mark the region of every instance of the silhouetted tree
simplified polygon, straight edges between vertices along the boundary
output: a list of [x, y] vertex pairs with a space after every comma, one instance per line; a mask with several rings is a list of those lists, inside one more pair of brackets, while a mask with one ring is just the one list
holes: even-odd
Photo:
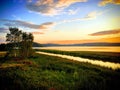
[[32, 34], [31, 33], [27, 34], [26, 32], [22, 33], [22, 37], [21, 48], [21, 52], [24, 52], [20, 54], [22, 54], [22, 57], [27, 57], [31, 56], [33, 52], [32, 48], [33, 40], [34, 39]]
[[33, 51], [32, 48], [33, 39], [34, 39], [32, 34], [30, 33], [23, 32], [17, 28], [9, 28], [10, 33], [7, 33], [6, 38], [7, 43], [8, 41], [8, 48], [7, 46], [8, 50], [8, 53], [11, 53], [14, 57], [19, 56], [21, 56], [25, 58], [30, 56]]
[[0, 51], [6, 51], [7, 49], [6, 48], [6, 44], [0, 44]]
[[[7, 49], [8, 47], [8, 52], [12, 54], [13, 54], [14, 57], [16, 57], [18, 53], [19, 43], [21, 42], [22, 38], [22, 32], [17, 28], [12, 28], [10, 27], [9, 29], [10, 33], [7, 33], [6, 38], [6, 40], [9, 44], [8, 45]], [[12, 44], [12, 46], [9, 45], [10, 44]]]

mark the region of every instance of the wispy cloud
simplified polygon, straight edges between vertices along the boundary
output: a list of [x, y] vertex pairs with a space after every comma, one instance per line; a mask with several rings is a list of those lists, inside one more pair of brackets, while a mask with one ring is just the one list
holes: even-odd
[[104, 11], [99, 12], [97, 11], [93, 11], [89, 13], [88, 13], [85, 18], [89, 19], [93, 19], [97, 17], [98, 16], [102, 15], [104, 12]]
[[5, 38], [0, 36], [0, 43], [5, 43]]
[[8, 33], [8, 29], [4, 27], [0, 27], [0, 35], [1, 33], [0, 38], [0, 43], [5, 43], [5, 34]]
[[44, 23], [40, 25], [39, 26], [40, 29], [47, 29], [52, 27], [56, 25], [56, 23], [52, 22], [48, 22]]
[[12, 17], [18, 20], [23, 20], [21, 18], [13, 14]]
[[0, 27], [0, 33], [7, 33], [8, 31], [8, 29], [3, 27]]
[[[58, 24], [71, 22], [78, 21], [92, 20], [106, 12], [108, 10], [104, 11], [98, 11], [100, 12], [96, 11], [93, 11], [87, 14], [85, 17], [81, 18], [77, 18], [66, 20], [54, 22], [47, 22], [40, 24], [35, 24], [31, 22], [24, 21], [20, 20], [12, 20], [4, 19], [0, 19], [0, 22], [3, 22], [4, 26], [10, 27], [14, 26], [19, 27], [28, 28], [37, 30], [39, 30], [31, 33], [38, 34], [44, 34], [45, 30], [51, 29], [53, 27]], [[43, 31], [44, 32], [39, 32], [39, 31]]]
[[90, 34], [88, 35], [94, 36], [98, 36], [105, 35], [116, 34], [120, 33], [120, 29], [116, 30], [114, 30], [102, 31]]
[[[12, 20], [4, 19], [0, 19], [1, 22], [4, 22], [4, 25], [10, 27], [15, 26], [27, 28], [34, 29], [42, 30], [49, 29], [53, 27], [57, 24], [66, 23], [76, 21], [80, 21], [89, 20], [93, 19], [102, 14], [102, 12], [99, 12], [96, 11], [88, 13], [85, 17], [81, 18], [77, 18], [73, 19], [60, 21], [56, 22], [47, 22], [40, 24], [35, 24], [31, 22], [28, 22], [20, 20]], [[76, 11], [75, 12], [71, 11], [71, 14], [75, 13]]]
[[96, 11], [93, 11], [87, 14], [85, 17], [81, 18], [76, 18], [68, 20], [65, 20], [57, 22], [59, 24], [64, 23], [77, 21], [81, 21], [92, 20], [96, 18], [104, 13], [108, 11], [108, 10], [104, 11], [98, 11], [100, 12]]
[[44, 29], [48, 29], [56, 24], [53, 22], [48, 22], [40, 24], [40, 25], [29, 22], [18, 20], [11, 20], [5, 19], [1, 19], [0, 21], [4, 22], [4, 25], [9, 27], [12, 26], [20, 26], [26, 28], [34, 29], [38, 29], [43, 30]]
[[75, 10], [70, 9], [69, 11], [68, 9], [68, 13], [67, 11], [68, 15], [75, 15], [79, 10], [79, 8]]
[[35, 35], [40, 34], [44, 34], [44, 32], [30, 32], [33, 34], [37, 34]]
[[105, 6], [107, 4], [113, 4], [120, 5], [120, 0], [101, 0], [101, 3], [100, 1], [99, 6]]
[[26, 6], [28, 9], [28, 10], [39, 13], [45, 15], [51, 16], [60, 14], [63, 10], [71, 5], [76, 3], [79, 2], [87, 2], [87, 0], [36, 0], [36, 2], [33, 2], [33, 0], [28, 0], [28, 2]]

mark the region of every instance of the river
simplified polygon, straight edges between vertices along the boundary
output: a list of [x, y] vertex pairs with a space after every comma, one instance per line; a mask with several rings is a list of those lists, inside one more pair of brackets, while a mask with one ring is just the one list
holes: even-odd
[[55, 54], [52, 53], [40, 52], [40, 51], [36, 53], [38, 53], [47, 55], [60, 57], [72, 60], [75, 60], [81, 62], [85, 62], [90, 63], [94, 65], [98, 65], [104, 67], [110, 68], [114, 70], [119, 69], [120, 69], [120, 64], [119, 63], [107, 62], [102, 61], [98, 60], [86, 59], [84, 58], [71, 56], [67, 55]]

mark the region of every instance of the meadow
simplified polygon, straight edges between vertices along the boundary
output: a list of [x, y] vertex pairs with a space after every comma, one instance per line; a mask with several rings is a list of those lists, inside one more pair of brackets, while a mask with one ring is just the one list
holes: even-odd
[[25, 59], [15, 58], [10, 58], [5, 60], [4, 57], [5, 53], [3, 52], [4, 53], [0, 53], [0, 81], [1, 85], [0, 86], [0, 90], [118, 90], [120, 89], [119, 85], [120, 81], [120, 70], [114, 70], [98, 66], [89, 64], [90, 63], [83, 63], [66, 59], [58, 57], [45, 55], [39, 54], [34, 54], [34, 56]]

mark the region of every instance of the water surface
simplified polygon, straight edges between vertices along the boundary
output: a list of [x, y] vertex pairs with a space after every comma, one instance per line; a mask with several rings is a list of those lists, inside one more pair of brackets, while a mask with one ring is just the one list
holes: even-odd
[[34, 49], [51, 49], [56, 50], [69, 51], [94, 51], [107, 52], [120, 52], [120, 46], [114, 47], [116, 46], [60, 46], [56, 47], [34, 47]]
[[94, 65], [98, 65], [103, 67], [112, 68], [113, 70], [118, 69], [120, 69], [120, 64], [119, 63], [107, 62], [102, 61], [98, 60], [87, 59], [78, 57], [71, 56], [67, 55], [55, 54], [52, 53], [40, 52], [40, 51], [36, 53], [38, 53], [52, 56], [56, 56], [68, 59], [72, 60], [76, 60], [77, 61], [90, 63]]

